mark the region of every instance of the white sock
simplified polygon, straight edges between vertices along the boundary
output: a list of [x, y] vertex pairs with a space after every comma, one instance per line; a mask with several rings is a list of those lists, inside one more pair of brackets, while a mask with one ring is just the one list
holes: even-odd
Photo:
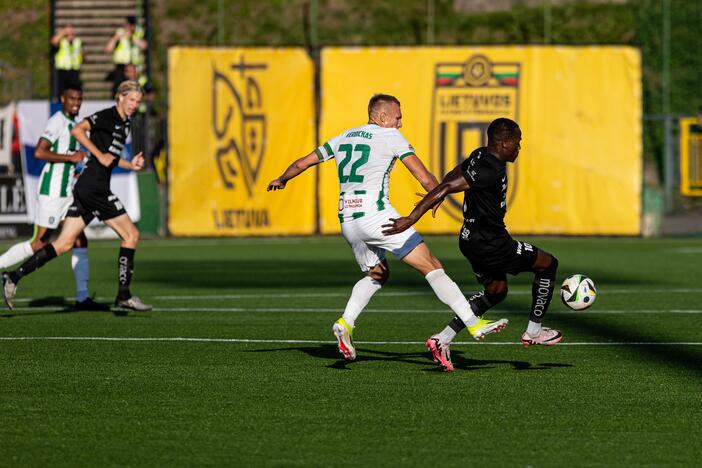
[[456, 283], [447, 276], [443, 269], [438, 269], [430, 272], [425, 277], [429, 283], [439, 300], [451, 308], [456, 315], [465, 323], [467, 327], [472, 326], [478, 323], [478, 319], [474, 314], [468, 302]]
[[367, 305], [371, 298], [377, 291], [381, 289], [382, 285], [378, 282], [367, 275], [356, 283], [352, 290], [351, 296], [348, 301], [342, 317], [349, 325], [353, 327], [356, 319]]
[[75, 279], [76, 287], [76, 298], [77, 302], [81, 302], [89, 297], [88, 287], [89, 273], [89, 264], [87, 248], [73, 248], [71, 259], [71, 263]]
[[446, 344], [450, 344], [457, 334], [455, 330], [449, 326], [446, 326], [438, 335], [441, 340]]
[[25, 260], [34, 254], [31, 244], [28, 240], [11, 246], [5, 253], [0, 256], [0, 269], [6, 269], [13, 265]]
[[536, 337], [540, 333], [542, 328], [542, 324], [531, 321], [528, 321], [527, 333], [533, 337]]

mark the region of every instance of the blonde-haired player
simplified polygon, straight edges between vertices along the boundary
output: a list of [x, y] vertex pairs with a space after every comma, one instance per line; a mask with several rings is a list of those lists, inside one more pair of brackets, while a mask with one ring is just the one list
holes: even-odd
[[139, 239], [139, 231], [126, 212], [122, 203], [110, 190], [111, 171], [118, 166], [123, 169], [139, 171], [143, 168], [144, 158], [140, 152], [129, 161], [120, 158], [131, 125], [130, 118], [139, 107], [143, 96], [143, 89], [135, 81], [125, 81], [119, 87], [115, 97], [116, 105], [93, 114], [74, 127], [70, 133], [91, 153], [86, 166], [74, 188], [74, 200], [68, 211], [64, 225], [58, 239], [37, 252], [16, 270], [2, 274], [4, 299], [8, 307], [12, 308], [11, 300], [16, 293], [16, 286], [20, 279], [36, 270], [52, 259], [68, 251], [87, 225], [96, 217], [115, 231], [122, 240], [118, 258], [118, 290], [115, 305], [121, 308], [142, 311], [150, 310], [151, 306], [143, 303], [130, 292], [135, 250]]
[[356, 320], [371, 298], [389, 278], [389, 267], [384, 255], [388, 251], [423, 275], [439, 299], [453, 310], [463, 321], [474, 338], [479, 339], [488, 334], [500, 331], [507, 325], [507, 320], [489, 321], [476, 317], [458, 286], [445, 273], [440, 262], [432, 255], [422, 238], [413, 228], [398, 235], [387, 236], [382, 233], [382, 225], [400, 216], [389, 202], [389, 176], [396, 162], [401, 161], [426, 191], [430, 191], [439, 183], [416, 155], [414, 149], [399, 130], [403, 124], [399, 99], [388, 94], [376, 94], [368, 102], [368, 124], [347, 130], [329, 140], [311, 153], [293, 162], [280, 177], [269, 183], [268, 190], [284, 189], [289, 180], [316, 164], [335, 158], [340, 186], [339, 209], [338, 213], [343, 237], [349, 243], [358, 264], [366, 276], [355, 284], [342, 316], [333, 326], [332, 330], [337, 339], [340, 352], [349, 360], [355, 359], [356, 353], [352, 338]]

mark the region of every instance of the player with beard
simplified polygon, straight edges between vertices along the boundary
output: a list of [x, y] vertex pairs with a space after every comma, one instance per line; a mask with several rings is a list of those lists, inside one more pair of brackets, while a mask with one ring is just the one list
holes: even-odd
[[120, 158], [130, 127], [130, 116], [138, 109], [144, 94], [139, 84], [133, 81], [125, 81], [119, 87], [115, 97], [116, 105], [93, 114], [82, 121], [71, 130], [71, 135], [90, 152], [90, 157], [74, 189], [74, 200], [69, 208], [59, 238], [42, 248], [15, 270], [2, 273], [4, 299], [8, 307], [12, 309], [11, 301], [15, 294], [17, 284], [21, 279], [71, 248], [86, 226], [96, 217], [116, 232], [122, 240], [118, 260], [118, 293], [114, 304], [120, 308], [141, 311], [151, 310], [151, 306], [143, 303], [130, 292], [135, 250], [139, 239], [139, 231], [126, 212], [122, 203], [110, 190], [111, 171], [118, 166], [123, 169], [138, 171], [144, 167], [144, 158], [140, 152], [129, 161]]
[[[516, 275], [525, 271], [533, 272], [532, 301], [528, 326], [521, 339], [524, 346], [537, 345], [553, 346], [563, 338], [560, 331], [541, 326], [553, 295], [558, 261], [554, 256], [530, 244], [512, 239], [505, 226], [507, 182], [506, 164], [514, 162], [519, 154], [521, 138], [521, 130], [516, 122], [505, 118], [498, 118], [490, 124], [487, 131], [488, 146], [476, 149], [470, 156], [446, 175], [440, 184], [428, 193], [407, 217], [391, 219], [389, 224], [384, 225], [384, 234], [391, 235], [401, 233], [418, 221], [425, 212], [438, 205], [448, 194], [464, 192], [463, 216], [464, 221], [459, 238], [460, 250], [470, 263], [479, 283], [484, 286], [484, 290], [472, 296], [469, 300], [473, 313], [479, 317], [506, 298], [508, 287], [506, 274]], [[456, 335], [464, 326], [462, 321], [454, 318], [443, 331], [429, 338], [426, 343], [435, 361], [446, 371], [454, 370], [450, 357], [449, 345]]]

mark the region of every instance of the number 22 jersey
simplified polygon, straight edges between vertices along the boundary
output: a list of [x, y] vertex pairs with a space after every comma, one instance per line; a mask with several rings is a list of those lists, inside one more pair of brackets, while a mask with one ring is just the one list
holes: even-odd
[[414, 149], [398, 129], [381, 127], [375, 124], [368, 124], [350, 129], [329, 140], [317, 149], [316, 154], [322, 162], [335, 158], [340, 186], [339, 211], [338, 215], [341, 222], [356, 219], [382, 211], [389, 206], [389, 177], [395, 162], [415, 153]]

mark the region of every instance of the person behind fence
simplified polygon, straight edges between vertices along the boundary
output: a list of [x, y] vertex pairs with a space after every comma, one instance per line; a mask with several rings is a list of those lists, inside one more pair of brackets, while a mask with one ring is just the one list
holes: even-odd
[[76, 36], [75, 29], [71, 24], [67, 24], [66, 26], [58, 30], [51, 38], [50, 42], [55, 52], [54, 57], [54, 65], [56, 72], [56, 83], [54, 95], [57, 100], [61, 100], [62, 93], [68, 84], [75, 86], [80, 85], [80, 71], [83, 61], [82, 40]]
[[112, 53], [114, 68], [112, 72], [111, 71], [107, 78], [113, 81], [115, 88], [125, 80], [125, 65], [132, 64], [136, 66], [138, 70], [142, 68], [144, 64], [144, 52], [148, 47], [148, 43], [145, 39], [145, 34], [143, 29], [137, 25], [137, 21], [135, 16], [126, 16], [124, 25], [116, 30], [106, 45], [105, 50], [108, 53]]

